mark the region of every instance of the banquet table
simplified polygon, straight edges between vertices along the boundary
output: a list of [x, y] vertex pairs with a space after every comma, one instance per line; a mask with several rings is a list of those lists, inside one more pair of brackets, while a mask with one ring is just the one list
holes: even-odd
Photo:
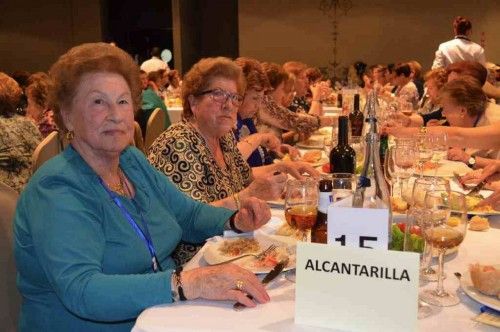
[[[137, 332], [182, 331], [227, 331], [231, 330], [248, 331], [333, 331], [316, 327], [294, 324], [295, 284], [280, 276], [268, 286], [268, 292], [271, 298], [271, 302], [237, 312], [232, 309], [233, 302], [228, 301], [220, 302], [216, 301], [198, 300], [157, 306], [146, 309], [140, 314], [132, 331]], [[500, 216], [489, 217], [491, 228], [485, 232], [468, 231], [466, 236], [458, 251], [446, 257], [445, 271], [447, 275], [445, 282], [445, 288], [451, 291], [456, 291], [461, 300], [459, 305], [443, 308], [433, 307], [433, 314], [429, 317], [418, 320], [417, 331], [499, 331], [494, 327], [477, 323], [471, 320], [479, 313], [481, 304], [468, 297], [459, 287], [459, 282], [452, 272], [467, 273], [468, 265], [475, 262], [499, 262], [500, 254]], [[186, 265], [185, 269], [191, 269], [200, 266], [206, 265], [203, 255], [206, 246]], [[272, 209], [273, 217], [284, 218], [282, 209]], [[421, 284], [420, 290], [436, 287], [436, 283]], [[364, 319], [361, 312], [359, 318]]]

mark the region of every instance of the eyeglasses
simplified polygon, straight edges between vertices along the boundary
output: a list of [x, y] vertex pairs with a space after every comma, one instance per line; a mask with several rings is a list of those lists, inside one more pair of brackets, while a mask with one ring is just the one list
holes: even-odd
[[242, 96], [238, 94], [234, 94], [223, 90], [219, 88], [215, 88], [198, 93], [196, 96], [202, 96], [200, 95], [210, 94], [212, 100], [216, 102], [221, 104], [225, 104], [226, 103], [228, 99], [230, 99], [233, 105], [238, 107], [242, 105], [243, 100]]

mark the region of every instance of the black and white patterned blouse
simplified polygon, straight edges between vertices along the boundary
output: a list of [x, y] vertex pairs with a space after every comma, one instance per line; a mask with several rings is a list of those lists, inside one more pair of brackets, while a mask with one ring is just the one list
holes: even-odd
[[201, 134], [188, 122], [183, 121], [173, 125], [156, 139], [150, 148], [148, 158], [151, 164], [169, 177], [178, 188], [194, 199], [208, 203], [222, 199], [240, 191], [249, 185], [251, 181], [251, 169], [237, 148], [235, 136], [231, 131], [220, 139], [220, 143], [227, 169], [220, 168]]
[[[226, 198], [240, 191], [249, 185], [252, 180], [251, 169], [237, 148], [235, 136], [232, 131], [219, 139], [226, 166], [225, 170], [219, 166], [201, 134], [189, 122], [183, 121], [172, 125], [156, 139], [149, 150], [148, 159], [153, 166], [168, 176], [179, 189], [194, 199], [207, 203]], [[193, 257], [204, 244], [181, 242], [172, 255], [177, 265], [183, 265]]]

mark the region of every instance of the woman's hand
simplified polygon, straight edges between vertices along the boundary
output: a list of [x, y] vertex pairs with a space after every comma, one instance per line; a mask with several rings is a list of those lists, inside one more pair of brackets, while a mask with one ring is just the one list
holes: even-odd
[[[485, 180], [494, 176], [495, 174], [500, 172], [500, 162], [495, 161], [487, 165], [485, 168], [478, 170], [473, 171], [468, 173], [464, 175], [461, 179], [463, 183], [479, 183]], [[492, 179], [495, 180], [497, 179]]]
[[319, 178], [320, 174], [317, 170], [313, 168], [310, 164], [306, 162], [294, 161], [282, 161], [276, 165], [276, 171], [283, 172], [291, 175], [297, 179], [304, 179], [303, 174], [307, 174], [315, 179]]
[[[232, 300], [243, 304], [248, 307], [256, 307], [254, 300], [260, 303], [267, 303], [270, 299], [264, 287], [256, 276], [249, 271], [232, 264], [225, 264], [212, 267], [202, 267], [181, 272], [184, 294], [188, 300], [200, 298], [211, 300]], [[254, 299], [253, 301], [245, 295], [250, 294]]]
[[260, 136], [260, 145], [261, 145], [269, 150], [275, 150], [279, 149], [281, 143], [280, 141], [274, 134], [270, 133], [261, 133]]
[[[259, 176], [255, 177], [248, 187], [241, 191], [239, 195], [241, 200], [248, 197], [255, 197], [266, 201], [269, 200], [274, 200], [280, 198], [285, 186], [287, 179], [287, 175], [283, 173], [275, 174], [271, 172], [263, 176]], [[272, 169], [276, 169], [274, 166]], [[278, 163], [282, 164], [283, 162]]]
[[261, 200], [254, 197], [240, 199], [241, 205], [240, 209], [235, 216], [234, 221], [236, 228], [244, 232], [252, 231], [259, 228], [268, 222], [271, 217], [270, 209], [266, 202]]
[[500, 211], [500, 190], [497, 190], [491, 195], [487, 198], [483, 200], [477, 205], [478, 207], [488, 205], [492, 206], [492, 208], [498, 211], [499, 209]]
[[291, 160], [294, 161], [300, 159], [301, 156], [299, 150], [296, 148], [290, 145], [286, 144], [281, 144], [280, 147], [279, 152], [282, 154], [287, 154], [289, 155]]
[[454, 147], [449, 149], [448, 152], [447, 156], [448, 160], [460, 161], [466, 163], [467, 163], [470, 157], [470, 155], [466, 153], [463, 149]]

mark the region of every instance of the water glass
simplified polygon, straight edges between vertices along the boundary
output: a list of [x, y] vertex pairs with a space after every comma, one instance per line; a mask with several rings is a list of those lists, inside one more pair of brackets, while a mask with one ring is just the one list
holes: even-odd
[[334, 173], [330, 176], [332, 176], [332, 191], [333, 203], [346, 198], [352, 196], [356, 187], [356, 175], [349, 173]]

